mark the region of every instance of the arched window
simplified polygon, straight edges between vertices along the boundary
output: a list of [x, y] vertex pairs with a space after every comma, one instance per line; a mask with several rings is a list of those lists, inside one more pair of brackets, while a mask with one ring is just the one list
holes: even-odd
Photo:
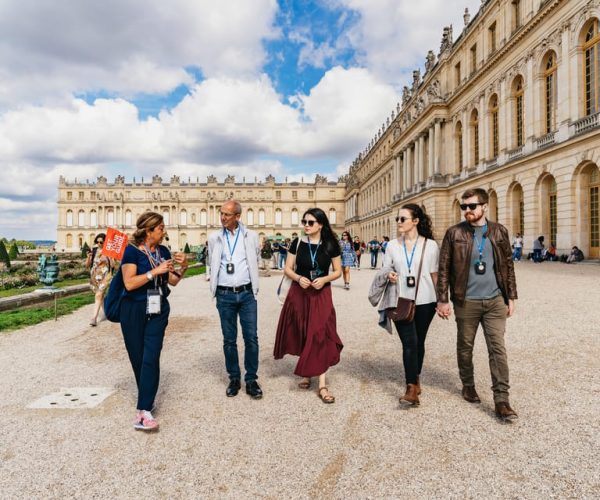
[[589, 230], [590, 236], [590, 257], [597, 258], [600, 253], [600, 205], [599, 201], [600, 181], [600, 173], [598, 167], [593, 167], [593, 169], [589, 176], [589, 216], [590, 226]]
[[557, 68], [556, 55], [554, 52], [550, 52], [546, 57], [544, 68], [544, 95], [545, 117], [545, 133], [550, 133], [556, 129], [556, 116], [557, 88]]
[[264, 226], [265, 224], [265, 213], [264, 209], [259, 209], [258, 218], [258, 222], [259, 226]]
[[92, 209], [90, 213], [90, 226], [92, 227], [96, 227], [98, 224], [97, 214], [96, 210]]
[[512, 0], [513, 25], [513, 31], [514, 31], [520, 27], [522, 22], [521, 19], [521, 1], [519, 0]]
[[329, 220], [330, 224], [337, 224], [337, 213], [335, 209], [333, 208], [332, 207], [329, 211]]
[[187, 212], [184, 208], [180, 213], [180, 225], [186, 226], [187, 224]]
[[282, 213], [281, 209], [276, 209], [275, 212], [275, 225], [282, 225]]
[[464, 164], [463, 145], [463, 136], [462, 123], [459, 121], [456, 126], [455, 139], [457, 156], [456, 160], [458, 169], [457, 170], [459, 173], [463, 168]]
[[84, 210], [79, 210], [78, 213], [78, 226], [82, 227], [85, 226], [85, 214]]
[[131, 210], [126, 210], [125, 217], [125, 225], [128, 226], [132, 226], [133, 224], [132, 218], [132, 214]]
[[513, 82], [514, 113], [515, 133], [515, 147], [519, 147], [524, 145], [524, 101], [523, 78], [519, 75]]
[[72, 210], [67, 210], [66, 215], [66, 226], [68, 227], [72, 227], [73, 225], [73, 214]]
[[587, 30], [584, 43], [585, 67], [584, 96], [585, 94], [585, 114], [588, 115], [594, 114], [599, 111], [600, 78], [598, 73], [600, 70], [600, 35], [598, 27], [598, 20], [594, 19]]
[[66, 248], [68, 249], [72, 248], [73, 242], [73, 238], [72, 234], [67, 234], [66, 237]]
[[248, 209], [246, 213], [247, 223], [248, 226], [253, 226], [254, 224], [254, 213], [252, 209]]
[[107, 218], [107, 226], [114, 226], [114, 213], [113, 209], [108, 209], [106, 214]]
[[475, 166], [479, 163], [479, 128], [478, 111], [474, 109], [471, 114], [471, 122], [470, 120], [472, 143], [472, 152], [473, 162]]
[[549, 182], [548, 195], [549, 216], [550, 242], [554, 245], [556, 245], [557, 238], [557, 186], [556, 181], [553, 177], [550, 183]]
[[167, 227], [170, 223], [170, 213], [168, 209], [163, 209], [162, 213], [164, 222], [164, 223]]
[[299, 223], [299, 217], [298, 210], [295, 208], [293, 208], [291, 214], [291, 225], [293, 226], [297, 226]]
[[83, 234], [79, 234], [78, 237], [78, 247], [81, 248], [83, 247], [84, 241], [84, 236]]
[[207, 213], [205, 209], [202, 209], [200, 213], [200, 225], [205, 226], [207, 225]]
[[498, 97], [495, 93], [490, 99], [490, 118], [491, 142], [492, 158], [497, 158], [499, 153], [499, 125], [498, 116], [499, 108], [498, 101]]

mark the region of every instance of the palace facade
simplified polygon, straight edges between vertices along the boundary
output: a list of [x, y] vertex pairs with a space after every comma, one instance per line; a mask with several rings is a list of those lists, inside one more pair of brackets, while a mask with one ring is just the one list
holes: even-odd
[[264, 182], [237, 182], [233, 176], [229, 176], [220, 184], [212, 174], [204, 184], [198, 180], [183, 182], [175, 175], [167, 183], [156, 174], [150, 182], [126, 182], [124, 177], [118, 176], [112, 184], [104, 177], [98, 177], [97, 182], [69, 182], [62, 176], [59, 181], [58, 194], [58, 205], [57, 250], [79, 251], [85, 241], [91, 246], [97, 233], [106, 231], [107, 226], [117, 228], [129, 234], [134, 232], [136, 218], [148, 209], [163, 214], [167, 227], [170, 248], [182, 250], [187, 242], [192, 246], [205, 243], [210, 232], [221, 227], [219, 215], [220, 206], [227, 200], [234, 198], [243, 203], [242, 221], [262, 237], [278, 234], [288, 237], [300, 230], [300, 218], [306, 209], [318, 206], [326, 212], [335, 231], [342, 232], [344, 222], [344, 202], [345, 184], [341, 182], [329, 182], [325, 177], [317, 175], [313, 183], [297, 182], [276, 183], [274, 176], [268, 176]]
[[600, 113], [600, 0], [482, 0], [482, 5], [474, 19], [465, 10], [463, 31], [455, 41], [452, 26], [444, 29], [440, 50], [427, 53], [423, 76], [414, 70], [412, 86], [404, 88], [402, 99], [373, 138], [350, 166], [346, 184], [346, 228], [368, 240], [373, 236], [396, 235], [395, 215], [404, 203], [416, 203], [423, 206], [433, 219], [436, 239], [441, 239], [447, 227], [461, 220], [460, 195], [468, 188], [483, 187], [490, 195], [489, 218], [506, 225], [511, 233], [524, 235], [526, 249], [531, 248], [533, 240], [544, 234], [546, 243], [553, 242], [561, 253], [567, 253], [573, 245], [579, 246], [587, 257], [600, 257], [599, 211]]

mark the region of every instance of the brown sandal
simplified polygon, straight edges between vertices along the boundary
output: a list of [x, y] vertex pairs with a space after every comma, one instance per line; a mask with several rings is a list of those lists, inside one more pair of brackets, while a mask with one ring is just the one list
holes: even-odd
[[[331, 404], [335, 402], [335, 397], [330, 394], [329, 393], [327, 385], [319, 388], [319, 390], [318, 394], [320, 399], [326, 404]], [[324, 396], [321, 392], [325, 390], [327, 392]]]
[[308, 378], [303, 380], [297, 384], [300, 389], [307, 390], [310, 388], [311, 384], [311, 380], [312, 379]]

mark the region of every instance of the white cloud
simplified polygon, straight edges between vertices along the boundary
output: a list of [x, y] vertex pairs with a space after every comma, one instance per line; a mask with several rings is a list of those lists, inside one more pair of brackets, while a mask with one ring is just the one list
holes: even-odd
[[481, 4], [481, 0], [420, 0], [417, 4], [412, 0], [329, 0], [332, 4], [356, 10], [360, 13], [360, 20], [344, 36], [351, 45], [361, 54], [359, 61], [372, 71], [378, 78], [393, 84], [398, 88], [406, 81], [413, 68], [422, 67], [428, 50], [432, 50], [437, 54], [439, 50], [443, 27], [452, 23], [455, 41], [462, 31], [464, 25], [463, 18], [464, 8], [468, 7], [473, 18]]
[[58, 2], [31, 0], [4, 0], [0, 7], [0, 110], [18, 102], [35, 103], [63, 100], [74, 91], [91, 91], [106, 90], [130, 96], [140, 92], [163, 93], [191, 80], [183, 67], [199, 67], [206, 76], [249, 76], [258, 73], [266, 57], [263, 40], [277, 36], [278, 32], [273, 23], [277, 8], [276, 0], [224, 0], [217, 2], [206, 0], [107, 0], [100, 2], [89, 0], [69, 0]]

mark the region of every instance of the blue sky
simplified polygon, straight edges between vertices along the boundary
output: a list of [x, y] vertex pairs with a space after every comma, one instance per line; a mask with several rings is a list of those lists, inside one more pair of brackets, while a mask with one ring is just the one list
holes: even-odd
[[475, 14], [481, 0], [344, 0], [222, 0], [218, 2], [191, 0], [171, 0], [167, 11], [163, 0], [104, 0], [100, 9], [94, 0], [65, 0], [59, 3], [30, 0], [6, 0], [0, 3], [0, 164], [5, 181], [0, 186], [0, 235], [10, 237], [53, 238], [56, 225], [56, 198], [58, 178], [95, 180], [99, 176], [149, 179], [153, 175], [204, 178], [209, 174], [252, 178], [273, 175], [279, 180], [310, 180], [318, 173], [337, 179], [370, 140], [399, 102], [402, 85], [407, 84], [413, 69], [422, 68], [427, 50], [438, 51], [443, 26], [453, 23], [455, 39], [460, 35], [465, 4]]

